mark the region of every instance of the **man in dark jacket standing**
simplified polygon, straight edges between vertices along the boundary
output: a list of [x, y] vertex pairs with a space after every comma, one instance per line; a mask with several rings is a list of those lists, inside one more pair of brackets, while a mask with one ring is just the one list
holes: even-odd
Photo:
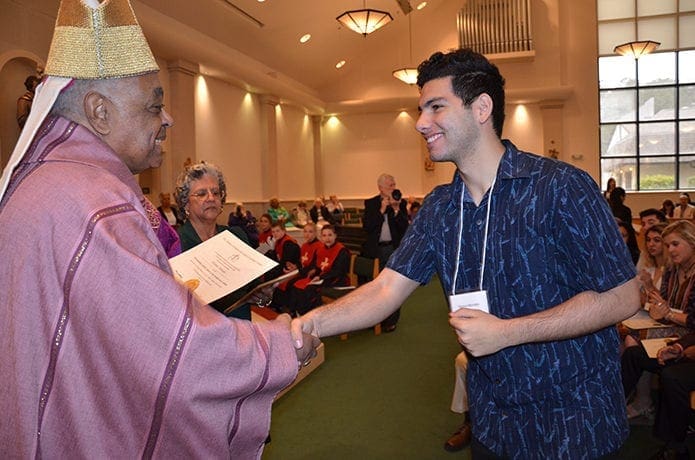
[[[380, 194], [364, 201], [363, 227], [367, 234], [367, 238], [362, 248], [362, 255], [371, 258], [379, 258], [380, 270], [385, 266], [388, 259], [398, 246], [408, 226], [407, 202], [402, 199], [400, 191], [396, 189], [396, 183], [393, 176], [383, 173], [378, 177], [377, 184]], [[380, 323], [384, 332], [391, 332], [395, 330], [400, 314], [400, 308]]]

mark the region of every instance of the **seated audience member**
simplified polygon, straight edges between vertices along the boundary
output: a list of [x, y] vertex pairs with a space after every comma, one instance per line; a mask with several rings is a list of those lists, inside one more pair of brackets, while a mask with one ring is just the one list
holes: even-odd
[[274, 241], [274, 249], [267, 255], [280, 264], [277, 267], [265, 275], [265, 279], [271, 279], [280, 276], [285, 273], [288, 273], [296, 269], [300, 263], [300, 248], [296, 241], [286, 233], [285, 224], [280, 221], [272, 223], [271, 229]]
[[[668, 223], [668, 219], [666, 217], [661, 211], [654, 208], [644, 209], [639, 213], [641, 226], [640, 233], [641, 235], [645, 235], [647, 230], [657, 223]], [[637, 267], [638, 271], [642, 269], [646, 263], [645, 258], [647, 254], [644, 250], [640, 255], [639, 261], [637, 263]]]
[[663, 212], [654, 208], [650, 208], [643, 210], [639, 213], [642, 233], [644, 234], [644, 231], [648, 229], [652, 226], [658, 223], [667, 223], [668, 219]]
[[317, 238], [317, 227], [313, 222], [309, 222], [303, 226], [303, 233], [304, 241], [300, 249], [300, 267], [296, 267], [300, 269], [300, 274], [304, 277], [309, 276], [309, 272], [311, 268], [316, 266], [316, 252], [323, 245], [322, 241]]
[[640, 256], [640, 252], [635, 233], [634, 228], [626, 223], [622, 221], [618, 220], [617, 223], [620, 232], [630, 252], [633, 262], [637, 264]]
[[652, 362], [653, 371], [660, 375], [659, 403], [654, 426], [654, 435], [666, 443], [657, 455], [650, 458], [665, 459], [681, 459], [685, 460], [693, 458], [686, 447], [685, 442], [688, 431], [691, 414], [690, 392], [695, 391], [695, 334], [689, 334], [661, 349], [657, 353], [656, 363]]
[[[662, 222], [650, 226], [644, 233], [644, 265], [639, 271], [639, 276], [645, 293], [655, 290], [660, 292], [664, 272], [669, 261], [668, 252], [663, 242], [663, 232], [669, 224]], [[648, 311], [650, 306], [649, 300], [645, 297], [642, 302]]]
[[330, 195], [329, 200], [326, 204], [327, 209], [331, 214], [333, 218], [333, 222], [336, 224], [342, 223], [344, 212], [344, 208], [342, 204], [338, 199], [336, 195]]
[[271, 228], [272, 222], [272, 218], [268, 213], [262, 214], [258, 221], [259, 237], [259, 244], [269, 243], [272, 247], [272, 232]]
[[291, 270], [298, 269], [299, 273], [297, 277], [279, 284], [273, 292], [272, 306], [278, 313], [289, 311], [289, 293], [296, 280], [301, 278], [312, 277], [316, 271], [315, 266], [315, 259], [317, 249], [322, 246], [322, 242], [316, 238], [316, 224], [309, 222], [303, 226], [303, 233], [304, 241], [300, 249], [300, 264], [295, 266], [289, 261], [286, 266]]
[[278, 221], [285, 222], [289, 222], [290, 218], [290, 215], [286, 208], [284, 208], [276, 197], [272, 197], [269, 202], [269, 207], [267, 212], [271, 217], [273, 223]]
[[[653, 319], [668, 324], [670, 328], [655, 330], [652, 334], [664, 337], [676, 336], [680, 337], [695, 331], [695, 282], [695, 225], [688, 221], [678, 221], [667, 226], [661, 234], [672, 262], [663, 272], [660, 290], [647, 288], [648, 284], [644, 284], [650, 304], [649, 314]], [[652, 364], [643, 346], [630, 346], [624, 350], [621, 361], [623, 385], [627, 398], [631, 397], [644, 370], [654, 372]], [[649, 409], [649, 407], [633, 407], [631, 413], [639, 413]]]
[[348, 276], [350, 261], [350, 254], [348, 249], [338, 242], [335, 227], [327, 223], [321, 230], [322, 244], [316, 251], [314, 266], [308, 272], [307, 276], [296, 281], [290, 292], [290, 310], [295, 313], [304, 314], [322, 304], [320, 292], [320, 287], [328, 287], [349, 286]]
[[317, 197], [314, 202], [314, 206], [310, 210], [310, 216], [312, 221], [320, 226], [327, 224], [333, 224], [333, 217], [324, 204], [322, 199], [319, 197]]
[[694, 204], [690, 197], [689, 192], [681, 192], [681, 194], [686, 196], [689, 204], [693, 206], [695, 206], [695, 202]]
[[668, 218], [673, 218], [674, 214], [675, 206], [672, 200], [668, 199], [667, 199], [662, 202], [662, 208], [660, 209], [663, 214]]
[[171, 194], [163, 192], [159, 194], [160, 205], [157, 209], [163, 218], [174, 228], [177, 228], [184, 223], [177, 207], [171, 204]]
[[673, 217], [677, 219], [693, 219], [695, 216], [695, 206], [691, 205], [689, 196], [686, 192], [679, 195], [679, 205], [675, 207]]
[[[667, 225], [666, 223], [657, 223], [644, 232], [645, 244], [645, 249], [640, 260], [643, 261], [643, 268], [639, 269], [639, 274], [643, 293], [641, 301], [643, 309], [649, 310], [651, 306], [647, 293], [654, 290], [659, 291], [662, 285], [663, 274], [668, 260], [668, 254], [663, 243], [662, 234]], [[628, 418], [633, 418], [653, 414], [653, 407], [650, 388], [651, 380], [650, 374], [644, 373], [636, 385], [634, 395], [627, 408]], [[624, 348], [639, 346], [639, 332], [625, 329]], [[665, 337], [664, 333], [670, 335], [670, 329], [649, 329], [645, 338]]]
[[238, 227], [244, 230], [252, 247], [257, 248], [259, 243], [259, 234], [256, 220], [250, 211], [246, 210], [242, 202], [237, 202], [234, 211], [230, 213], [228, 220], [228, 227]]
[[[246, 233], [239, 227], [227, 227], [216, 223], [217, 217], [222, 213], [222, 204], [226, 197], [226, 184], [222, 173], [215, 165], [204, 163], [199, 163], [191, 166], [178, 177], [176, 187], [176, 201], [180, 209], [184, 210], [186, 217], [184, 224], [178, 229], [182, 250], [186, 251], [211, 238], [217, 234], [227, 229], [244, 242], [249, 243]], [[222, 312], [240, 298], [248, 290], [244, 287], [210, 304], [215, 309]], [[233, 311], [231, 316], [251, 320], [250, 306], [246, 305]]]
[[291, 220], [294, 225], [299, 228], [303, 228], [311, 219], [305, 201], [300, 201], [297, 205], [297, 207], [293, 209], [292, 214]]

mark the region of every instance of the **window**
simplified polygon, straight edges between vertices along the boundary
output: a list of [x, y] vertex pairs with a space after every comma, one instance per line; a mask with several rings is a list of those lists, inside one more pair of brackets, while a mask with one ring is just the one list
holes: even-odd
[[[606, 183], [609, 177], [615, 177], [617, 185], [629, 190], [656, 190], [695, 189], [695, 0], [598, 0], [599, 60], [600, 153], [602, 184]], [[613, 49], [616, 45], [636, 40], [654, 40], [662, 43], [657, 52], [643, 56], [639, 60], [614, 54]]]

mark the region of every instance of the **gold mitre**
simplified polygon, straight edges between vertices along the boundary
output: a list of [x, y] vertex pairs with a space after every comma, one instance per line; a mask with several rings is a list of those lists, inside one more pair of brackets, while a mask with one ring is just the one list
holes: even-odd
[[[46, 75], [80, 79], [99, 79], [124, 77], [138, 75], [159, 70], [151, 51], [128, 0], [105, 0], [99, 5], [96, 0], [62, 0], [59, 9], [54, 33], [45, 70]], [[86, 1], [96, 6], [87, 6]]]

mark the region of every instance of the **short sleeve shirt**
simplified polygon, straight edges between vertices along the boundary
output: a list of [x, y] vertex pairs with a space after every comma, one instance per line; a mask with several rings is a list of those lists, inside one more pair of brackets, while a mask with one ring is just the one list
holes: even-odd
[[[500, 162], [491, 200], [483, 289], [487, 290], [490, 313], [500, 318], [520, 317], [551, 308], [584, 291], [605, 292], [635, 277], [635, 268], [605, 200], [595, 182], [584, 172], [568, 164], [519, 151], [509, 141], [504, 141], [506, 150]], [[572, 339], [509, 347], [489, 356], [469, 359], [468, 388], [473, 434], [484, 445], [499, 455], [511, 458], [595, 458], [618, 450], [628, 435], [624, 396], [620, 379], [619, 342], [614, 326]], [[436, 270], [447, 295], [479, 290], [481, 260], [489, 192], [475, 206], [458, 173], [450, 184], [437, 187], [428, 196], [398, 248], [388, 262], [388, 267], [413, 280], [426, 284]], [[452, 286], [460, 238], [461, 248], [456, 286]]]

